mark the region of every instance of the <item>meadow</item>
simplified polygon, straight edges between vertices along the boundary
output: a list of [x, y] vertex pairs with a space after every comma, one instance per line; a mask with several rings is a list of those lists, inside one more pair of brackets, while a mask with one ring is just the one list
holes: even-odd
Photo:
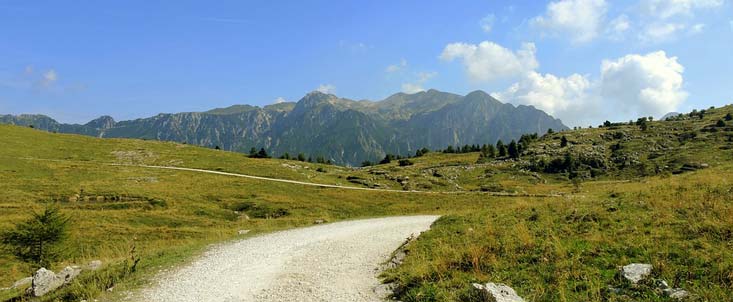
[[[655, 277], [687, 290], [699, 301], [733, 301], [729, 294], [733, 289], [733, 158], [729, 125], [711, 126], [732, 111], [731, 106], [708, 111], [705, 116], [650, 123], [645, 130], [633, 123], [543, 135], [531, 144], [520, 159], [501, 158], [478, 164], [479, 153], [447, 154], [436, 152], [410, 159], [413, 165], [401, 166], [396, 162], [364, 168], [353, 168], [277, 159], [252, 159], [240, 154], [170, 142], [97, 138], [44, 132], [29, 128], [0, 125], [0, 231], [7, 230], [51, 203], [71, 218], [70, 237], [63, 245], [64, 260], [53, 266], [53, 270], [98, 259], [106, 263], [104, 270], [83, 274], [74, 283], [41, 300], [121, 299], [125, 290], [149, 284], [157, 272], [187, 262], [209, 245], [268, 232], [313, 224], [318, 220], [332, 221], [394, 215], [435, 214], [445, 215], [408, 248], [409, 253], [403, 265], [383, 273], [386, 281], [397, 283], [396, 297], [403, 301], [477, 301], [470, 283], [499, 282], [508, 284], [528, 301], [669, 301], [649, 284], [633, 287], [618, 277], [618, 267], [634, 262], [652, 263]], [[325, 184], [403, 190], [407, 192], [365, 191], [306, 186], [191, 172], [144, 168], [142, 164], [206, 169]], [[29, 266], [3, 252], [0, 257], [0, 288], [33, 273]], [[577, 170], [554, 173], [532, 170], [540, 160], [549, 162], [570, 155], [578, 159]], [[20, 289], [0, 292], [0, 300], [25, 301]], [[608, 287], [624, 289], [625, 295], [613, 294]], [[560, 147], [563, 135], [570, 146]], [[238, 230], [251, 230], [247, 235], [238, 235]], [[132, 270], [134, 259], [141, 260]]]

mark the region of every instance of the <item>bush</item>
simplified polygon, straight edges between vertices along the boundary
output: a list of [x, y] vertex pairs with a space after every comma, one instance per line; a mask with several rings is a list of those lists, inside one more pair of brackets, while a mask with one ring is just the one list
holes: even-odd
[[414, 164], [413, 162], [408, 159], [400, 159], [398, 162], [399, 166], [409, 166]]
[[41, 267], [49, 267], [62, 256], [58, 246], [67, 238], [67, 230], [69, 222], [69, 218], [62, 214], [58, 208], [54, 206], [48, 206], [42, 213], [33, 213], [31, 218], [16, 225], [14, 230], [8, 231], [0, 236], [0, 240], [10, 251], [15, 257], [22, 261], [33, 265], [34, 270]]

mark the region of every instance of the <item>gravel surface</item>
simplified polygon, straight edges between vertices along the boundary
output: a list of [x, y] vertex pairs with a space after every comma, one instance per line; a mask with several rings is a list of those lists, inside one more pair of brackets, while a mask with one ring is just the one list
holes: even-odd
[[381, 264], [387, 261], [391, 253], [412, 234], [416, 235], [428, 228], [438, 216], [406, 216], [341, 222], [285, 231], [264, 235], [214, 247], [192, 263], [173, 272], [159, 276], [158, 284], [130, 298], [139, 301], [284, 301], [343, 301], [354, 302], [383, 300], [373, 290], [379, 283], [376, 275]]

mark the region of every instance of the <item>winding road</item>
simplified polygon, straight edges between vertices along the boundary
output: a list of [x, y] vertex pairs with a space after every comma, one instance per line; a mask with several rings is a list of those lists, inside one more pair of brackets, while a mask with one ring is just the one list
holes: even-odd
[[162, 274], [155, 285], [130, 296], [131, 301], [179, 302], [192, 301], [228, 302], [251, 301], [263, 302], [278, 301], [318, 301], [375, 302], [384, 300], [374, 290], [379, 284], [377, 277], [379, 268], [406, 239], [428, 229], [439, 216], [402, 216], [395, 217], [348, 221], [289, 230], [258, 236], [212, 247], [194, 262], [171, 272]]

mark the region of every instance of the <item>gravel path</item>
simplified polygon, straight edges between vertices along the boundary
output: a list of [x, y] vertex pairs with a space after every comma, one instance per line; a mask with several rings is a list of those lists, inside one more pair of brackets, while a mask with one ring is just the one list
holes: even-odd
[[391, 253], [409, 236], [428, 229], [437, 216], [405, 216], [341, 222], [273, 233], [214, 247], [193, 263], [167, 275], [163, 274], [156, 286], [144, 290], [132, 300], [147, 301], [262, 301], [343, 301], [354, 302], [383, 300], [373, 290], [379, 283], [376, 275], [380, 264], [386, 261]]

